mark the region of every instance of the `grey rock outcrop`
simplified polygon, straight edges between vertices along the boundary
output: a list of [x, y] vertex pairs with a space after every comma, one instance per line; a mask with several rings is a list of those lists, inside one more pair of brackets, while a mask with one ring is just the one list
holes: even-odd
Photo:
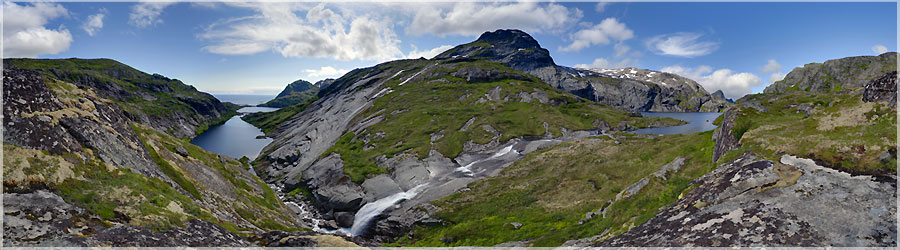
[[75, 97], [58, 97], [45, 83], [46, 78], [35, 71], [11, 68], [4, 69], [3, 94], [3, 114], [4, 118], [3, 131], [4, 142], [28, 148], [47, 151], [54, 154], [81, 154], [85, 148], [93, 150], [105, 161], [147, 176], [156, 177], [174, 184], [152, 161], [137, 136], [128, 125], [128, 119], [115, 103], [107, 103], [90, 90], [77, 90], [83, 95]]
[[713, 151], [712, 162], [716, 162], [719, 158], [727, 152], [740, 147], [740, 138], [734, 135], [735, 121], [741, 113], [738, 108], [729, 108], [722, 116], [722, 123], [713, 131], [712, 140], [716, 142]]
[[783, 93], [793, 89], [818, 93], [825, 93], [838, 90], [849, 90], [863, 87], [869, 82], [882, 76], [886, 73], [897, 70], [897, 52], [888, 52], [877, 56], [860, 56], [829, 60], [823, 63], [811, 63], [794, 69], [786, 75], [784, 79], [776, 82], [765, 88], [764, 93]]
[[146, 228], [130, 226], [121, 224], [109, 226], [98, 217], [90, 214], [83, 209], [70, 205], [56, 194], [43, 190], [25, 194], [3, 193], [4, 208], [3, 223], [4, 232], [3, 245], [9, 247], [77, 247], [100, 246], [134, 247], [244, 247], [251, 245], [248, 241], [218, 225], [200, 220], [188, 220], [183, 227], [176, 227], [164, 232], [154, 232]]
[[897, 246], [896, 214], [896, 180], [876, 181], [872, 176], [856, 176], [818, 166], [811, 160], [785, 155], [777, 162], [760, 159], [748, 152], [734, 161], [723, 165], [695, 181], [699, 186], [693, 189], [673, 205], [646, 222], [620, 235], [593, 246], [683, 246], [706, 247], [730, 246]]

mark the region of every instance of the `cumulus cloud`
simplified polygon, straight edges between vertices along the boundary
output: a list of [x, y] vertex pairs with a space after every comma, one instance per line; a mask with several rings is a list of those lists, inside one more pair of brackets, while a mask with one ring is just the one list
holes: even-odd
[[103, 28], [103, 19], [105, 16], [106, 10], [105, 8], [100, 10], [100, 13], [88, 16], [87, 20], [82, 24], [82, 29], [90, 36], [94, 36], [99, 30]]
[[703, 86], [707, 91], [712, 92], [718, 90], [722, 90], [726, 98], [737, 99], [747, 94], [751, 93], [751, 87], [759, 86], [763, 84], [762, 80], [755, 74], [744, 72], [734, 72], [729, 69], [721, 69], [713, 71], [713, 68], [709, 66], [702, 66], [695, 68], [684, 67], [676, 65], [662, 68], [660, 71], [672, 73], [694, 80]]
[[[234, 6], [245, 8], [255, 11], [255, 15], [236, 18], [219, 22], [209, 26], [199, 37], [214, 42], [203, 49], [214, 54], [238, 55], [256, 54], [265, 51], [275, 51], [286, 57], [304, 57], [333, 58], [341, 60], [367, 59], [384, 60], [399, 58], [404, 56], [398, 47], [399, 41], [393, 31], [392, 20], [385, 18], [381, 18], [367, 14], [359, 15], [343, 15], [320, 4], [310, 7], [304, 3], [233, 3]], [[305, 11], [305, 15], [297, 14]]]
[[309, 69], [303, 70], [307, 75], [309, 79], [316, 81], [329, 77], [338, 77], [346, 74], [350, 70], [342, 69], [336, 69], [330, 66], [325, 66], [318, 69]]
[[881, 45], [876, 45], [871, 48], [873, 52], [877, 55], [879, 55], [887, 52], [888, 50], [885, 46]]
[[406, 33], [414, 35], [432, 34], [442, 37], [446, 35], [462, 35], [467, 36], [478, 35], [484, 32], [498, 29], [509, 28], [521, 29], [527, 32], [539, 32], [560, 30], [570, 26], [579, 20], [583, 15], [582, 11], [576, 8], [570, 9], [558, 4], [552, 3], [547, 4], [531, 2], [507, 3], [496, 2], [492, 3], [460, 2], [448, 7], [441, 5], [426, 5], [404, 6], [415, 11], [411, 24], [406, 29]]
[[632, 67], [636, 65], [636, 60], [630, 58], [626, 58], [619, 61], [611, 61], [607, 59], [603, 58], [597, 58], [590, 64], [577, 64], [574, 66], [575, 68], [590, 69], [615, 69], [619, 68]]
[[625, 24], [620, 22], [614, 18], [606, 18], [600, 23], [589, 28], [580, 30], [569, 36], [573, 41], [569, 46], [559, 48], [562, 51], [577, 51], [595, 45], [606, 45], [614, 41], [622, 41], [630, 39], [634, 37], [633, 31], [627, 28]]
[[437, 47], [430, 50], [422, 51], [418, 51], [414, 46], [414, 50], [409, 53], [406, 58], [411, 59], [416, 59], [424, 57], [424, 58], [429, 59], [430, 59], [439, 54], [445, 51], [454, 47], [455, 46], [449, 45], [444, 45]]
[[710, 54], [719, 48], [719, 42], [703, 41], [700, 38], [704, 35], [699, 33], [679, 32], [677, 33], [667, 34], [656, 36], [646, 41], [647, 48], [657, 54], [691, 58]]
[[174, 3], [175, 2], [141, 2], [134, 5], [131, 12], [129, 16], [129, 24], [137, 27], [142, 28], [150, 27], [163, 22], [160, 16], [165, 8]]
[[68, 15], [68, 11], [62, 6], [57, 4], [37, 2], [30, 5], [18, 5], [12, 2], [3, 2], [4, 13], [2, 18], [3, 34], [3, 57], [34, 57], [45, 54], [55, 54], [67, 50], [73, 40], [70, 31], [62, 26], [55, 29], [49, 29], [43, 26], [50, 20]]
[[783, 67], [783, 66], [779, 64], [776, 60], [772, 59], [770, 60], [769, 60], [767, 64], [763, 66], [760, 70], [761, 73], [766, 74], [780, 71]]
[[782, 80], [786, 75], [786, 74], [779, 72], [775, 72], [770, 75], [769, 79], [768, 79], [770, 83], [774, 83], [774, 82]]

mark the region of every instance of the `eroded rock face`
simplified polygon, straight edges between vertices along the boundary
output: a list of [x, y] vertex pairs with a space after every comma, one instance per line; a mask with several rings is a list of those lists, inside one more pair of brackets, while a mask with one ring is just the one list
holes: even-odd
[[3, 107], [4, 122], [3, 127], [4, 142], [32, 149], [45, 150], [57, 155], [68, 153], [82, 155], [83, 146], [94, 151], [105, 161], [115, 166], [128, 168], [137, 173], [152, 177], [156, 177], [168, 182], [173, 183], [152, 161], [137, 136], [128, 125], [128, 119], [117, 105], [99, 97], [91, 90], [82, 90], [71, 84], [58, 82], [59, 88], [73, 88], [65, 93], [53, 94], [64, 90], [51, 90], [44, 81], [54, 81], [45, 78], [35, 71], [11, 68], [4, 70], [3, 92], [4, 90]]
[[897, 70], [897, 52], [889, 52], [876, 56], [860, 56], [829, 60], [823, 63], [813, 63], [807, 64], [800, 68], [796, 68], [786, 75], [784, 79], [776, 82], [765, 88], [764, 93], [782, 93], [794, 89], [808, 91], [814, 93], [824, 93], [832, 91], [859, 88], [865, 86], [869, 81], [876, 79], [889, 72]]
[[252, 245], [239, 236], [215, 224], [200, 220], [189, 220], [184, 227], [175, 227], [163, 232], [154, 232], [149, 229], [120, 224], [110, 226], [94, 215], [90, 214], [83, 209], [70, 205], [56, 194], [43, 190], [25, 194], [3, 193], [4, 209], [3, 221], [4, 233], [3, 242], [4, 246], [32, 247], [37, 246], [72, 247], [106, 246], [125, 247], [244, 247]]
[[729, 151], [740, 147], [740, 139], [734, 135], [735, 121], [741, 113], [738, 108], [729, 108], [723, 115], [722, 123], [713, 132], [712, 138], [715, 142], [712, 159], [712, 162], [715, 162], [724, 154]]
[[695, 246], [699, 247], [738, 246], [855, 246], [876, 247], [893, 246], [897, 245], [896, 216], [896, 180], [876, 181], [872, 176], [855, 176], [818, 166], [811, 160], [785, 155], [777, 162], [760, 159], [751, 153], [746, 153], [733, 162], [723, 165], [694, 182], [700, 185], [693, 189], [676, 203], [648, 221], [622, 234], [593, 246]]

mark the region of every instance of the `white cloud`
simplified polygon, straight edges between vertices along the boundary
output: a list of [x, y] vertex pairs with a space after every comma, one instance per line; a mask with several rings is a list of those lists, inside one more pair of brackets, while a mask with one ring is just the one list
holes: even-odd
[[726, 98], [737, 99], [747, 94], [751, 93], [751, 87], [759, 86], [763, 84], [762, 80], [755, 74], [745, 72], [737, 73], [729, 69], [721, 69], [713, 71], [712, 67], [708, 66], [701, 66], [694, 69], [675, 65], [662, 68], [661, 71], [666, 72], [673, 73], [696, 81], [704, 87], [707, 91], [711, 93], [717, 90], [722, 90]]
[[871, 48], [873, 52], [877, 55], [879, 55], [884, 53], [888, 51], [888, 50], [885, 46], [881, 45], [876, 45]]
[[786, 74], [779, 72], [775, 72], [770, 75], [769, 79], [768, 79], [770, 83], [774, 83], [774, 82], [782, 80], [786, 75]]
[[82, 29], [90, 36], [94, 36], [99, 30], [103, 28], [103, 19], [105, 16], [106, 9], [101, 9], [99, 13], [92, 15], [88, 16], [87, 20], [82, 24]]
[[156, 25], [163, 22], [163, 20], [159, 18], [165, 8], [175, 2], [142, 2], [134, 5], [131, 12], [129, 16], [129, 24], [140, 28], [144, 28]]
[[318, 69], [309, 69], [303, 70], [307, 75], [311, 82], [317, 81], [329, 77], [338, 77], [346, 74], [350, 70], [342, 69], [336, 69], [330, 66], [325, 66]]
[[610, 3], [607, 2], [598, 2], [595, 6], [595, 11], [598, 13], [600, 13], [605, 11], [605, 7]]
[[413, 51], [412, 51], [408, 54], [406, 58], [411, 59], [416, 59], [424, 57], [424, 58], [429, 59], [430, 59], [439, 54], [445, 51], [454, 47], [455, 46], [449, 45], [443, 45], [438, 47], [437, 47], [430, 50], [423, 51], [419, 51], [414, 47]]
[[618, 22], [618, 20], [614, 18], [605, 18], [601, 23], [587, 29], [582, 29], [569, 36], [573, 41], [569, 46], [559, 48], [562, 51], [577, 51], [595, 45], [606, 45], [613, 41], [622, 41], [630, 39], [634, 37], [633, 31], [627, 28], [625, 24]]
[[709, 54], [713, 52], [719, 48], [719, 42], [703, 41], [699, 39], [704, 35], [699, 33], [678, 32], [676, 33], [660, 35], [652, 38], [645, 43], [649, 50], [661, 55], [667, 55], [692, 58]]
[[[258, 14], [222, 21], [212, 25], [199, 35], [200, 38], [213, 41], [213, 44], [203, 47], [206, 51], [217, 54], [242, 55], [259, 53], [265, 51], [275, 51], [286, 57], [304, 57], [333, 58], [341, 60], [369, 59], [374, 60], [387, 60], [404, 57], [398, 46], [399, 41], [394, 34], [392, 20], [364, 14], [360, 15], [342, 14], [325, 7], [325, 3], [310, 7], [307, 3], [230, 3], [234, 6], [253, 10]], [[306, 11], [305, 16], [297, 14]]]
[[630, 58], [626, 58], [620, 61], [616, 62], [611, 61], [604, 58], [597, 58], [590, 64], [577, 64], [574, 66], [575, 68], [590, 69], [615, 69], [620, 68], [631, 67], [636, 66], [636, 60]]
[[562, 30], [569, 27], [582, 17], [583, 13], [577, 8], [570, 9], [558, 4], [552, 3], [546, 4], [530, 2], [508, 3], [489, 3], [459, 2], [446, 9], [441, 5], [407, 5], [401, 7], [411, 9], [415, 12], [412, 22], [406, 29], [406, 33], [414, 35], [432, 34], [442, 37], [446, 35], [458, 35], [471, 36], [498, 29], [510, 28], [521, 29], [527, 32], [538, 32]]
[[54, 30], [44, 27], [48, 21], [59, 17], [68, 16], [68, 11], [62, 6], [58, 4], [35, 2], [31, 6], [25, 5], [21, 6], [11, 2], [3, 2], [4, 13], [2, 18], [3, 34], [2, 44], [4, 57], [37, 57], [38, 55], [59, 53], [68, 49], [73, 40], [70, 31], [62, 26]]
[[780, 71], [783, 67], [783, 66], [779, 64], [776, 60], [772, 59], [770, 60], [769, 60], [767, 64], [763, 66], [760, 70], [761, 73], [766, 74]]

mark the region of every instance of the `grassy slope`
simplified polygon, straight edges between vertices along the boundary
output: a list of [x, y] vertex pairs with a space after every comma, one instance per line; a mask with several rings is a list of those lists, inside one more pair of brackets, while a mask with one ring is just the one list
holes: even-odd
[[[220, 162], [218, 155], [206, 151], [183, 140], [159, 133], [141, 125], [133, 124], [133, 128], [164, 173], [176, 182], [186, 193], [182, 193], [161, 180], [134, 173], [127, 169], [116, 167], [104, 162], [92, 151], [86, 149], [84, 162], [78, 155], [52, 155], [48, 153], [7, 144], [3, 144], [4, 166], [8, 171], [4, 175], [4, 185], [8, 188], [19, 185], [12, 176], [18, 171], [30, 176], [31, 184], [45, 187], [62, 196], [69, 203], [84, 208], [105, 220], [150, 228], [156, 230], [165, 230], [173, 226], [182, 226], [188, 219], [201, 219], [218, 224], [236, 233], [247, 230], [231, 222], [222, 220], [200, 204], [202, 199], [206, 203], [228, 204], [226, 209], [234, 218], [239, 218], [265, 230], [302, 230], [284, 222], [290, 220], [278, 210], [280, 202], [271, 189], [257, 178], [250, 182], [238, 177], [237, 168], [243, 167], [241, 163], [234, 160]], [[172, 155], [177, 144], [184, 147], [190, 152], [189, 160], [199, 162], [217, 172], [230, 182], [239, 197], [238, 203], [227, 203], [216, 195], [202, 195], [208, 187], [202, 185], [201, 180], [196, 180], [170, 159], [160, 155]], [[56, 176], [62, 176], [58, 182]]]
[[[555, 136], [561, 136], [560, 126], [572, 130], [583, 130], [596, 129], [596, 121], [603, 121], [614, 126], [621, 121], [626, 121], [636, 127], [645, 127], [652, 121], [675, 124], [680, 121], [668, 119], [629, 117], [627, 113], [581, 99], [553, 88], [537, 79], [494, 62], [482, 61], [462, 62], [439, 66], [431, 71], [440, 76], [419, 82], [408, 82], [402, 86], [398, 85], [433, 61], [407, 61], [397, 65], [403, 68], [404, 72], [386, 82], [384, 86], [395, 90], [375, 100], [373, 107], [363, 112], [355, 119], [361, 119], [383, 115], [386, 119], [370, 127], [362, 134], [347, 133], [323, 156], [333, 152], [340, 154], [344, 163], [344, 170], [353, 181], [360, 182], [370, 175], [387, 172], [375, 164], [375, 158], [382, 155], [389, 157], [402, 152], [408, 152], [423, 158], [427, 156], [432, 147], [447, 157], [455, 157], [460, 153], [465, 142], [471, 140], [477, 143], [487, 143], [495, 136], [481, 125], [489, 125], [501, 133], [500, 142], [523, 136], [542, 136], [547, 133], [542, 123], [548, 123], [550, 132]], [[499, 71], [518, 75], [528, 80], [501, 79], [485, 82], [470, 82], [448, 75], [462, 68], [474, 68]], [[530, 103], [521, 103], [516, 95], [521, 92], [531, 93], [539, 89], [548, 95], [550, 100], [566, 104], [557, 105], [542, 104], [535, 100]], [[491, 101], [475, 104], [477, 100], [496, 87], [501, 87], [500, 98], [509, 97], [509, 101]], [[474, 122], [467, 131], [459, 131], [469, 119], [475, 117]], [[442, 131], [443, 137], [431, 143], [431, 135]], [[364, 151], [365, 146], [373, 147]], [[367, 143], [363, 138], [371, 138]]]
[[[759, 94], [746, 97], [741, 102], [755, 101], [767, 108], [769, 112], [762, 112], [749, 108], [741, 108], [742, 115], [736, 121], [735, 134], [740, 136], [742, 147], [723, 156], [720, 162], [728, 161], [746, 150], [757, 152], [771, 159], [776, 159], [782, 154], [789, 154], [818, 160], [829, 167], [854, 173], [869, 174], [896, 174], [896, 160], [882, 161], [878, 159], [880, 154], [888, 150], [896, 151], [897, 130], [896, 111], [882, 103], [864, 103], [859, 95], [844, 93], [813, 94], [801, 91], [792, 91], [784, 94]], [[808, 118], [803, 111], [787, 107], [787, 105], [806, 104], [815, 107]]]
[[[622, 133], [627, 139], [620, 139], [621, 145], [606, 136], [565, 143], [530, 154], [524, 159], [503, 170], [498, 176], [474, 182], [469, 185], [470, 191], [459, 192], [432, 203], [443, 209], [436, 215], [446, 222], [446, 226], [415, 227], [412, 239], [401, 238], [397, 245], [418, 246], [490, 246], [504, 242], [527, 240], [534, 246], [557, 246], [568, 240], [590, 237], [610, 228], [610, 236], [622, 233], [654, 216], [658, 209], [674, 202], [689, 186], [689, 182], [711, 170], [713, 166], [709, 160], [714, 142], [710, 140], [711, 131], [689, 135], [669, 135], [651, 139]], [[668, 174], [668, 180], [652, 177], [650, 182], [636, 196], [613, 203], [606, 219], [598, 215], [583, 225], [576, 224], [586, 213], [598, 209], [622, 190], [679, 156], [686, 157], [685, 163], [681, 170]], [[516, 230], [510, 225], [515, 221], [523, 226]]]

